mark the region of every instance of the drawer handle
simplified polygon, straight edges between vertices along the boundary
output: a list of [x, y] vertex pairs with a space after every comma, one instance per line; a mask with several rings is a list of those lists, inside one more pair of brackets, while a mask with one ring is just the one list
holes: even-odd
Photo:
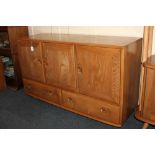
[[110, 110], [107, 108], [102, 107], [100, 110], [100, 112], [105, 113], [110, 113]]
[[67, 100], [67, 103], [72, 104], [74, 103], [73, 99], [69, 97]]
[[42, 65], [42, 62], [39, 58], [38, 61], [37, 59], [38, 63]]

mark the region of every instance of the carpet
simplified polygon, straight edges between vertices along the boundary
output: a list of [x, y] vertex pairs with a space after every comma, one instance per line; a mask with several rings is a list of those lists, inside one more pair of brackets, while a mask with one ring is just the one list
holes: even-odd
[[[57, 107], [39, 100], [33, 98], [29, 96], [25, 95], [24, 90], [15, 91], [8, 89], [6, 91], [0, 92], [0, 129], [118, 129], [118, 128], [105, 124], [99, 122], [79, 115], [68, 111]], [[135, 119], [134, 114], [132, 114], [126, 122], [122, 128], [123, 129], [138, 129], [142, 128], [143, 122], [139, 121]], [[149, 128], [151, 129], [155, 129], [155, 127], [150, 125]]]

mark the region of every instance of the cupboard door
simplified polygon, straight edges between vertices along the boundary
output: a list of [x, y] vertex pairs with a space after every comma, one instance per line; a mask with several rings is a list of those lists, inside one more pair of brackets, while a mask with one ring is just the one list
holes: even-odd
[[120, 85], [120, 49], [105, 48], [101, 47], [87, 46], [81, 45], [76, 47], [77, 51], [77, 61], [78, 79], [78, 83], [79, 91], [84, 94], [102, 99], [104, 99], [114, 103], [119, 103]]
[[52, 85], [58, 86], [64, 88], [71, 89], [69, 90], [73, 90], [76, 88], [76, 84], [75, 67], [75, 58], [74, 49], [74, 45], [69, 44], [55, 43], [44, 43], [43, 46], [43, 57], [45, 69], [45, 75], [47, 84]]
[[146, 72], [146, 77], [145, 77], [146, 79], [145, 84], [144, 97], [143, 112], [143, 117], [146, 119], [153, 121], [155, 121], [155, 95], [154, 96], [155, 88], [155, 70], [147, 68], [145, 74]]
[[20, 41], [19, 44], [19, 57], [20, 65], [22, 72], [23, 79], [24, 78], [34, 80], [40, 82], [45, 82], [43, 67], [42, 56], [42, 49], [41, 44], [40, 42], [30, 41]]

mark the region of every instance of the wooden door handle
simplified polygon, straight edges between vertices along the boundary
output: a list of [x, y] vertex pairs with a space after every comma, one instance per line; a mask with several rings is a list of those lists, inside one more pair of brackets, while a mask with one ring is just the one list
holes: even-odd
[[80, 64], [78, 64], [77, 69], [79, 73], [82, 73], [83, 72], [82, 68]]
[[48, 66], [48, 63], [46, 59], [44, 59], [43, 62], [45, 66]]
[[41, 64], [42, 64], [42, 61], [39, 59], [36, 60]]

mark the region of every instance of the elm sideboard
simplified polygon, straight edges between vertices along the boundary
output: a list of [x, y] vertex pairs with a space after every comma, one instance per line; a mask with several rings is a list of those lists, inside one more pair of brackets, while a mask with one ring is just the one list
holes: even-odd
[[101, 36], [81, 35], [55, 34], [40, 34], [20, 39], [18, 42], [18, 51], [24, 84], [26, 94], [54, 105], [79, 114], [114, 126], [121, 127], [136, 106], [138, 102], [140, 71], [142, 44], [142, 38], [122, 37]]

